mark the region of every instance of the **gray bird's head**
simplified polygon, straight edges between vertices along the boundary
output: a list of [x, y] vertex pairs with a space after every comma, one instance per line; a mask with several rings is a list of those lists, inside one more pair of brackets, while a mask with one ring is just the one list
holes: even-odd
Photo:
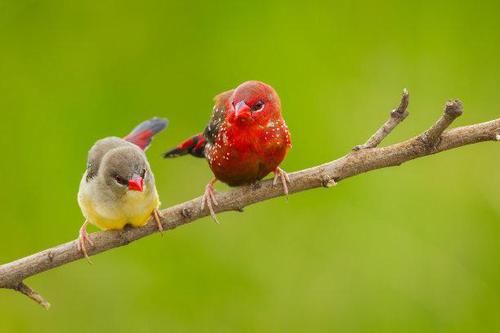
[[128, 191], [136, 191], [141, 192], [145, 190], [150, 190], [152, 185], [154, 186], [153, 176], [143, 151], [133, 146], [126, 146], [113, 149], [106, 154], [103, 158], [99, 172], [100, 175], [106, 184], [110, 187], [112, 191], [118, 194], [124, 194]]

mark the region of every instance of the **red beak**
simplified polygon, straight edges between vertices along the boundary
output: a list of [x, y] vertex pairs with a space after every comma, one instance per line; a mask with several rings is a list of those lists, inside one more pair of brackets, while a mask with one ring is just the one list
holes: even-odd
[[250, 115], [250, 108], [242, 99], [235, 107], [235, 114], [236, 118], [239, 118], [243, 116], [246, 118], [247, 117]]
[[128, 182], [128, 188], [129, 190], [142, 192], [143, 190], [144, 181], [142, 177], [137, 175], [134, 175]]

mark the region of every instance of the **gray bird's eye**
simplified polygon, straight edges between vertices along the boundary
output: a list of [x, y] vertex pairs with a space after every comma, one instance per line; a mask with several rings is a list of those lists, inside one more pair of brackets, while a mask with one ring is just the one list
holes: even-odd
[[115, 175], [114, 179], [115, 179], [117, 183], [121, 185], [126, 186], [128, 185], [128, 181], [120, 176], [119, 175]]
[[147, 170], [145, 168], [142, 170], [141, 176], [144, 180]]

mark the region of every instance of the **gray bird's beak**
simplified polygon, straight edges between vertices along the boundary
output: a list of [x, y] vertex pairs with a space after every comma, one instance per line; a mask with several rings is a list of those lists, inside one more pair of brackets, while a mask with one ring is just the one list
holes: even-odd
[[131, 178], [128, 182], [128, 189], [134, 191], [142, 192], [143, 191], [144, 181], [142, 177], [138, 175], [133, 175], [132, 180]]

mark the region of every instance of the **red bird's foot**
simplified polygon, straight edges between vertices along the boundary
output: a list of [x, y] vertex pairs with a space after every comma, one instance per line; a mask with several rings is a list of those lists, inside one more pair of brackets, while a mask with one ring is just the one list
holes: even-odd
[[158, 209], [155, 208], [152, 213], [152, 215], [156, 223], [158, 229], [161, 235], [163, 235], [163, 229], [164, 231], [161, 221], [161, 214]]
[[89, 257], [85, 246], [85, 242], [87, 242], [92, 246], [94, 246], [94, 244], [92, 240], [91, 240], [87, 231], [86, 228], [88, 224], [88, 221], [85, 221], [79, 231], [78, 245], [78, 249], [84, 256], [88, 261], [91, 265], [93, 263], [92, 262]]
[[201, 210], [204, 210], [205, 206], [205, 204], [208, 208], [211, 216], [217, 224], [219, 222], [213, 208], [214, 204], [217, 207], [218, 203], [215, 196], [215, 191], [213, 186], [217, 180], [218, 179], [212, 179], [207, 185], [205, 189], [205, 191], [202, 197], [201, 206]]
[[284, 192], [284, 193], [287, 197], [289, 193], [288, 188], [288, 184], [290, 184], [290, 179], [287, 173], [282, 169], [278, 167], [277, 167], [274, 172], [275, 177], [274, 175], [273, 186], [274, 186], [277, 184], [278, 180], [279, 177], [283, 186]]

